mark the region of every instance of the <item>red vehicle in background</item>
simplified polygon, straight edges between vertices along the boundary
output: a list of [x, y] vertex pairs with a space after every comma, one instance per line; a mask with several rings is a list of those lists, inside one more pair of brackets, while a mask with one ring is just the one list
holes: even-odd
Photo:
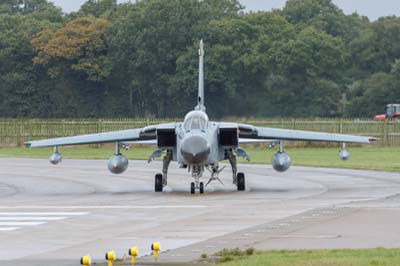
[[373, 119], [373, 120], [378, 121], [388, 120], [398, 118], [400, 118], [400, 104], [388, 104], [385, 108], [385, 114], [379, 114], [374, 116]]

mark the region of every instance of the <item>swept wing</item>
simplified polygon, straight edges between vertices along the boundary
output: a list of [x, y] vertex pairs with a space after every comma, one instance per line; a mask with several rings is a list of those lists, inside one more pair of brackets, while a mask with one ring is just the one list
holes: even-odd
[[153, 141], [157, 139], [157, 130], [159, 129], [175, 127], [175, 124], [159, 124], [161, 125], [147, 126], [149, 127], [127, 130], [115, 131], [103, 133], [91, 134], [75, 136], [49, 139], [33, 141], [29, 141], [25, 143], [26, 146], [31, 147], [42, 147], [59, 146], [76, 145], [93, 144], [102, 143], [119, 142], [123, 143], [128, 142], [143, 142], [143, 144], [153, 144], [152, 140]]
[[337, 134], [317, 132], [310, 131], [294, 130], [283, 129], [263, 127], [255, 127], [251, 125], [239, 124], [238, 123], [239, 135], [241, 138], [254, 139], [271, 139], [282, 140], [305, 141], [328, 142], [353, 143], [369, 143], [377, 140], [376, 138], [360, 136], [341, 134]]

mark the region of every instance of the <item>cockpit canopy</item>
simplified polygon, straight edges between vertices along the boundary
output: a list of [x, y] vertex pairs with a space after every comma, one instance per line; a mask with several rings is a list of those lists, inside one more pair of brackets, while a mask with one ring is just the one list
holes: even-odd
[[205, 113], [201, 111], [191, 111], [185, 116], [184, 123], [184, 128], [186, 132], [192, 130], [206, 130], [208, 126], [209, 119], [206, 113]]

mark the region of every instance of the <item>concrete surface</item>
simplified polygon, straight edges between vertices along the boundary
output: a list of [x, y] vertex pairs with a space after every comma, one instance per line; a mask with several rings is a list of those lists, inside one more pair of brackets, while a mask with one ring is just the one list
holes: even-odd
[[223, 186], [216, 181], [206, 188], [206, 195], [189, 195], [190, 176], [185, 169], [178, 169], [175, 164], [171, 164], [169, 183], [163, 194], [154, 193], [154, 174], [161, 171], [161, 163], [155, 162], [150, 165], [141, 161], [132, 161], [127, 172], [119, 176], [108, 173], [106, 160], [66, 160], [60, 165], [54, 166], [42, 159], [0, 159], [0, 265], [43, 265], [47, 264], [66, 265], [79, 265], [79, 258], [83, 255], [90, 254], [95, 262], [104, 262], [104, 252], [113, 248], [119, 258], [127, 257], [128, 247], [138, 246], [142, 262], [151, 262], [149, 255], [151, 242], [159, 241], [163, 251], [160, 255], [159, 262], [184, 262], [197, 259], [203, 253], [211, 254], [225, 247], [252, 247], [263, 249], [346, 248], [400, 247], [400, 228], [398, 224], [400, 217], [400, 173], [295, 167], [285, 174], [276, 173], [269, 165], [240, 165], [239, 170], [246, 173], [247, 190], [239, 193], [232, 184], [230, 167], [222, 173]]

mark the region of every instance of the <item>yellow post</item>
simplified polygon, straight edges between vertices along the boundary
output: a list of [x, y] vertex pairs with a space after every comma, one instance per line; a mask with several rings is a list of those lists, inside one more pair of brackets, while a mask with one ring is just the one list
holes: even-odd
[[108, 266], [112, 266], [116, 256], [115, 257], [115, 253], [112, 249], [111, 251], [107, 252], [105, 256], [106, 260], [108, 260]]
[[88, 255], [81, 257], [81, 261], [80, 259], [81, 265], [87, 266], [90, 266], [91, 264], [91, 257]]
[[138, 256], [138, 251], [137, 247], [133, 247], [129, 249], [129, 255], [131, 256], [131, 260], [133, 266], [134, 265], [136, 261], [136, 257]]
[[160, 251], [160, 243], [158, 242], [156, 242], [152, 244], [151, 248], [153, 252], [153, 257], [154, 255], [155, 260], [157, 260], [159, 251]]

